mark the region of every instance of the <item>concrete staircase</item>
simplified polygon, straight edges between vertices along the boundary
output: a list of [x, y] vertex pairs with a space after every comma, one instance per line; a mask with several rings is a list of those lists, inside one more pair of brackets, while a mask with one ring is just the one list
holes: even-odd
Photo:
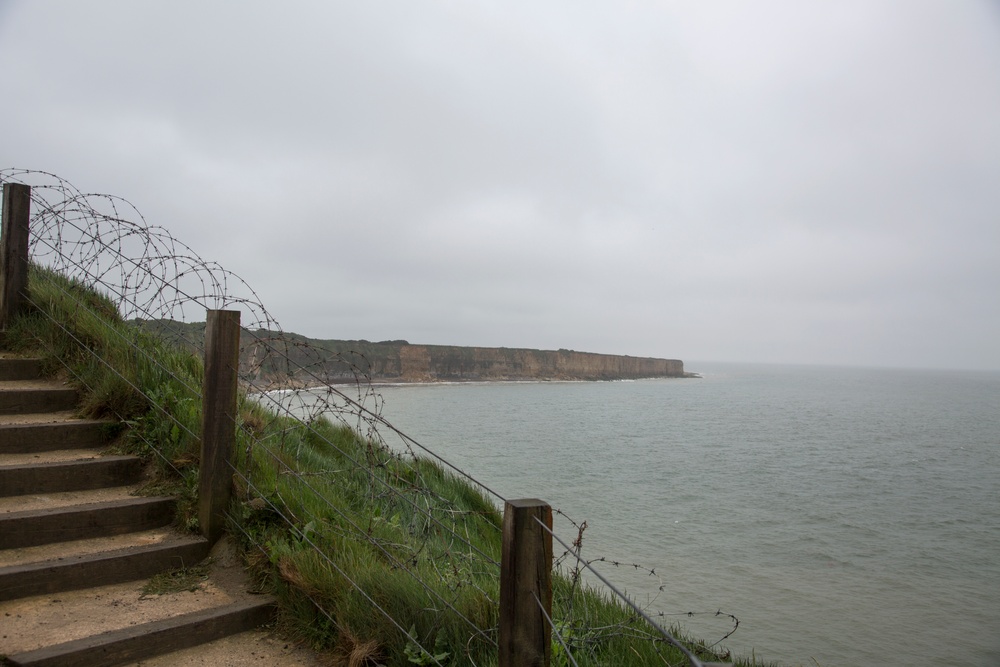
[[105, 422], [74, 418], [73, 411], [79, 400], [76, 391], [57, 382], [42, 380], [38, 361], [0, 357], [0, 661], [19, 666], [122, 665], [205, 643], [264, 624], [274, 617], [273, 599], [247, 593], [242, 576], [208, 580], [191, 590], [157, 596], [142, 592], [147, 579], [156, 574], [194, 565], [208, 557], [210, 545], [203, 538], [179, 533], [170, 527], [175, 511], [174, 498], [133, 496], [143, 477], [143, 465], [137, 457], [102, 455], [113, 426]]

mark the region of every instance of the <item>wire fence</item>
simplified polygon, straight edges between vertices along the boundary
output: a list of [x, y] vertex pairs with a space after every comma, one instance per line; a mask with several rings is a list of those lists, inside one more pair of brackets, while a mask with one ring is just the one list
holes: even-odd
[[[31, 259], [38, 275], [58, 276], [44, 294], [31, 290], [30, 304], [76, 350], [69, 354], [51, 339], [38, 341], [93, 396], [109, 391], [89, 368], [99, 367], [119, 380], [136, 401], [104, 399], [96, 409], [128, 425], [125, 441], [154, 454], [175, 478], [190, 481], [197, 466], [202, 370], [160, 346], [159, 340], [200, 357], [203, 353], [206, 310], [240, 310], [242, 317], [239, 381], [247, 393], [235, 421], [240, 451], [232, 464], [239, 502], [229, 527], [248, 549], [251, 564], [264, 580], [284, 591], [288, 616], [306, 619], [305, 639], [327, 646], [343, 664], [375, 664], [388, 659], [389, 643], [372, 639], [390, 633], [409, 664], [495, 664], [499, 599], [501, 506], [508, 500], [391, 424], [382, 414], [383, 402], [360, 354], [337, 355], [283, 331], [246, 281], [216, 263], [205, 260], [162, 227], [149, 225], [135, 206], [120, 197], [82, 193], [64, 179], [43, 171], [0, 169], [0, 182], [31, 184]], [[716, 646], [735, 632], [740, 621], [724, 612], [699, 612], [730, 618], [733, 628], [711, 646], [680, 642], [662, 625], [671, 615], [653, 611], [653, 601], [640, 607], [594, 567], [598, 564], [643, 570], [655, 578], [655, 570], [605, 557], [583, 558], [586, 522], [578, 523], [556, 509], [572, 540], [550, 534], [565, 550], [553, 562], [558, 573], [551, 624], [554, 664], [608, 664], [605, 649], [610, 640], [651, 647], [660, 664], [709, 664], [721, 655]], [[351, 370], [350, 382], [330, 383], [330, 365]], [[623, 613], [595, 616], [609, 593]], [[115, 340], [125, 359], [110, 358], [98, 340]], [[100, 299], [84, 297], [81, 287], [98, 292]], [[605, 587], [603, 594], [591, 590], [596, 581]]]

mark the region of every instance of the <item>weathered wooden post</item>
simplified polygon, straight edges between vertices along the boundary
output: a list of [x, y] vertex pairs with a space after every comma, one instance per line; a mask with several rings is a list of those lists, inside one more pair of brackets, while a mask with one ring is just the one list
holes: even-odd
[[0, 330], [6, 330], [12, 318], [26, 306], [26, 295], [28, 280], [28, 255], [31, 188], [25, 184], [5, 183], [3, 187], [2, 226], [0, 233]]
[[552, 511], [549, 505], [536, 498], [506, 501], [503, 520], [500, 582], [499, 647], [499, 667], [548, 667], [551, 659], [551, 628], [546, 615], [551, 619], [552, 597], [551, 571], [552, 567]]
[[225, 529], [225, 515], [231, 499], [233, 484], [233, 473], [230, 461], [235, 448], [240, 327], [240, 311], [211, 310], [207, 312], [205, 339], [202, 436], [199, 488], [199, 522], [202, 533], [212, 544], [220, 538]]

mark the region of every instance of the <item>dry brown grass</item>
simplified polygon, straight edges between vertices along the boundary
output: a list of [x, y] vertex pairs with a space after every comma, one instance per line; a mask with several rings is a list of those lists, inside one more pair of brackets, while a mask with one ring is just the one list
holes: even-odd
[[331, 657], [333, 667], [374, 667], [380, 664], [384, 657], [376, 640], [363, 641], [347, 628], [341, 628], [337, 645], [330, 657]]

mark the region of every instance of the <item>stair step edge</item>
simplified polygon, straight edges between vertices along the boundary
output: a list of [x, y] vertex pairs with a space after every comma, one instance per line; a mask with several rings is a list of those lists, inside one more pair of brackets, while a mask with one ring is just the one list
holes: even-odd
[[128, 485], [140, 481], [143, 474], [143, 461], [137, 457], [112, 455], [93, 458], [46, 462], [23, 463], [0, 465], [0, 496], [6, 497], [33, 494], [90, 490]]
[[141, 579], [162, 572], [190, 566], [202, 561], [209, 555], [210, 545], [203, 537], [183, 536], [176, 540], [148, 545], [135, 545], [102, 552], [90, 553], [0, 567], [0, 601], [4, 601]]
[[63, 506], [50, 509], [27, 510], [22, 512], [11, 512], [4, 514], [0, 514], [0, 522], [21, 520], [38, 516], [47, 516], [105, 510], [128, 506], [139, 506], [148, 504], [153, 505], [167, 501], [176, 502], [176, 498], [168, 496], [132, 496], [121, 499]]
[[55, 667], [69, 665], [80, 667], [121, 665], [191, 647], [266, 624], [273, 619], [276, 608], [275, 600], [268, 595], [260, 598], [195, 612], [109, 632], [19, 654], [6, 656], [8, 663], [16, 667]]
[[74, 388], [14, 388], [2, 387], [0, 391], [0, 414], [12, 415], [29, 414], [36, 414], [73, 409], [79, 403], [79, 394]]
[[17, 380], [40, 379], [42, 376], [42, 360], [35, 358], [9, 357], [4, 357], [0, 359], [0, 379], [5, 380]]
[[74, 449], [107, 446], [120, 428], [115, 421], [104, 420], [76, 419], [62, 419], [50, 421], [8, 421], [3, 418], [22, 417], [43, 417], [49, 413], [22, 413], [11, 415], [0, 415], [0, 453], [37, 453], [59, 449]]
[[174, 519], [176, 508], [176, 498], [158, 496], [154, 497], [141, 497], [47, 509], [12, 512], [0, 515], [0, 548], [7, 549], [37, 546], [50, 543], [58, 543], [94, 537], [125, 534], [167, 525]]

